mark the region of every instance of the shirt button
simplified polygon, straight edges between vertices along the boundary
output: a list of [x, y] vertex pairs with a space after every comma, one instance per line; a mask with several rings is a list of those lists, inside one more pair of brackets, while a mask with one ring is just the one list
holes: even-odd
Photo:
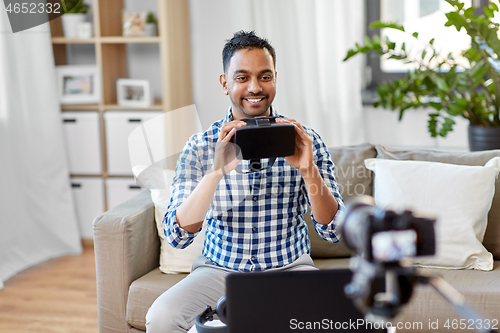
[[251, 258], [252, 261], [255, 261], [255, 257], [253, 255]]
[[252, 200], [257, 201], [257, 197], [256, 196], [252, 198], [254, 199]]
[[254, 227], [251, 229], [255, 232], [257, 229], [258, 228]]

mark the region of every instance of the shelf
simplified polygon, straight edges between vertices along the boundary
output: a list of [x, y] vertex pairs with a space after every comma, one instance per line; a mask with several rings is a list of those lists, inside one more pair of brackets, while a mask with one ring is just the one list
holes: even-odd
[[99, 178], [103, 177], [103, 174], [70, 174], [70, 177], [83, 178]]
[[131, 37], [114, 36], [110, 37], [95, 37], [87, 39], [70, 38], [60, 37], [52, 37], [52, 44], [93, 44], [99, 42], [105, 44], [116, 44], [139, 43], [160, 43], [160, 37], [157, 36], [153, 37]]
[[94, 44], [96, 40], [96, 38], [84, 39], [73, 38], [57, 37], [52, 37], [52, 43], [55, 44]]
[[63, 111], [95, 111], [99, 110], [99, 105], [97, 104], [65, 104], [60, 106]]
[[106, 44], [116, 44], [135, 43], [159, 43], [161, 38], [157, 36], [153, 37], [129, 37], [115, 36], [113, 37], [102, 37], [98, 39], [101, 43]]
[[107, 110], [135, 110], [133, 111], [139, 110], [148, 111], [153, 110], [157, 110], [161, 111], [163, 110], [163, 106], [160, 101], [159, 101], [149, 107], [141, 107], [121, 106], [116, 104], [112, 104], [104, 105], [104, 109]]

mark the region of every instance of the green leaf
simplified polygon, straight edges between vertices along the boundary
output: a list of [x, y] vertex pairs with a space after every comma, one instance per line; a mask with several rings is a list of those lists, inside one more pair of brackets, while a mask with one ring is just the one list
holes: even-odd
[[498, 7], [494, 2], [490, 2], [489, 5], [493, 11], [497, 11], [498, 13], [499, 9]]
[[436, 81], [436, 86], [437, 84], [438, 89], [442, 90], [447, 91], [450, 89], [448, 85], [445, 80], [440, 77], [437, 77], [435, 81]]
[[437, 118], [439, 117], [439, 113], [434, 113], [436, 114], [429, 114], [428, 127], [428, 129], [431, 135], [431, 137], [437, 137], [437, 125], [438, 123]]
[[412, 32], [412, 36], [416, 38], [418, 38], [419, 33], [418, 32], [414, 32], [413, 34]]
[[351, 49], [349, 50], [348, 51], [346, 57], [342, 60], [345, 61], [349, 59], [359, 53], [358, 51]]
[[445, 138], [448, 133], [449, 132], [453, 130], [453, 127], [452, 127], [455, 123], [456, 122], [452, 119], [448, 117], [444, 117], [444, 121], [442, 125], [440, 132], [439, 130], [439, 135]]
[[442, 110], [443, 107], [441, 103], [433, 102], [428, 102], [429, 106], [437, 110], [438, 111]]
[[389, 50], [395, 50], [396, 44], [387, 39], [386, 42], [387, 46]]
[[372, 28], [390, 28], [399, 30], [405, 32], [404, 27], [396, 23], [389, 23], [379, 22], [380, 21], [371, 23], [369, 27]]
[[435, 40], [435, 38], [432, 38], [429, 42], [430, 45], [433, 45]]
[[487, 16], [492, 18], [494, 17], [494, 13], [492, 9], [489, 7], [484, 7], [484, 12]]
[[366, 47], [371, 48], [373, 47], [373, 45], [370, 39], [370, 37], [366, 36], [364, 40], [365, 44]]

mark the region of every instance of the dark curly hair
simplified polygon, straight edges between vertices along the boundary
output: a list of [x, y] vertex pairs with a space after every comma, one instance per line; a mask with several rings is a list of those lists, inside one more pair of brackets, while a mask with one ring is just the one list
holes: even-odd
[[247, 32], [242, 30], [235, 33], [231, 39], [227, 40], [222, 52], [223, 68], [225, 74], [231, 58], [235, 52], [239, 50], [244, 49], [256, 48], [265, 49], [271, 54], [273, 61], [274, 68], [276, 66], [276, 54], [274, 49], [268, 40], [257, 36], [254, 31], [249, 31]]

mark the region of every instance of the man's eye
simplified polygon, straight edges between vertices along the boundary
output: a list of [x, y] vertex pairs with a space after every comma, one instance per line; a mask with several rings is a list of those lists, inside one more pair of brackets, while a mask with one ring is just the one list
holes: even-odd
[[245, 77], [240, 76], [235, 78], [237, 81], [241, 81], [245, 80]]
[[270, 76], [265, 76], [261, 78], [266, 81], [272, 80], [272, 77]]

